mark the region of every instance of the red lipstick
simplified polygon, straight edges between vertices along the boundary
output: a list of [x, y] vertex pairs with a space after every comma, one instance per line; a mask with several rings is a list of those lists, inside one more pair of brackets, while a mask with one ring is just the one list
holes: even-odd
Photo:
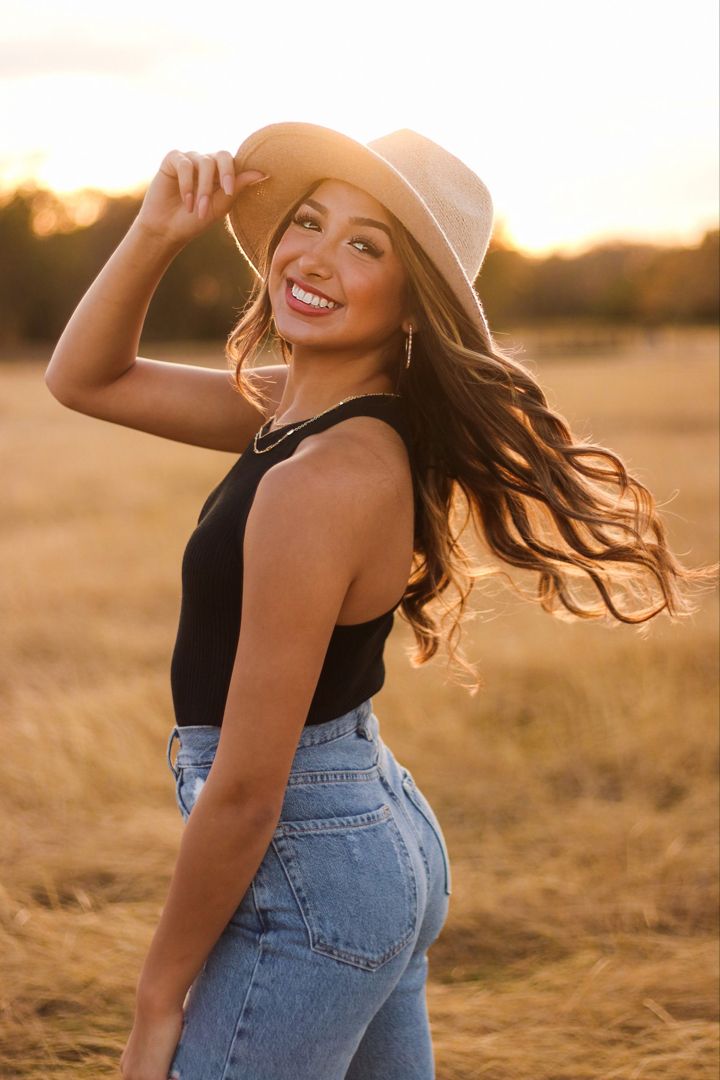
[[[342, 307], [329, 297], [314, 288], [306, 287], [300, 282], [293, 279], [287, 279], [286, 284], [285, 298], [288, 306], [294, 311], [312, 317], [330, 316]], [[311, 292], [315, 295], [331, 301], [337, 305], [333, 308], [316, 306], [310, 305], [296, 298], [292, 294], [292, 287], [294, 283], [305, 292]]]
[[341, 306], [336, 299], [322, 292], [317, 287], [304, 283], [301, 279], [287, 278], [291, 285], [294, 284], [304, 291], [311, 293], [334, 303], [338, 306]]

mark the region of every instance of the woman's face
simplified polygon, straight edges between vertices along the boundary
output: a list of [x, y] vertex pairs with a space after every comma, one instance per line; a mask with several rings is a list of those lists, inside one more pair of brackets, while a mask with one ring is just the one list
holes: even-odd
[[[299, 207], [275, 250], [268, 279], [269, 294], [278, 333], [293, 345], [362, 353], [385, 346], [394, 335], [400, 341], [410, 322], [405, 301], [407, 276], [392, 243], [390, 217], [381, 204], [364, 191], [343, 181], [329, 179], [323, 181]], [[322, 307], [317, 301], [323, 298], [333, 303]]]

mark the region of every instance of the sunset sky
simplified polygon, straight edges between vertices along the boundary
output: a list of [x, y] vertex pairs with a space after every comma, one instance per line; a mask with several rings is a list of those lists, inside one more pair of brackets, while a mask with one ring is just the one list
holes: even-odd
[[289, 120], [320, 123], [365, 141], [401, 127], [414, 128], [463, 158], [490, 186], [497, 224], [516, 245], [538, 254], [579, 250], [601, 239], [625, 238], [694, 244], [718, 220], [718, 8], [716, 0], [606, 0], [602, 3], [456, 0], [435, 3], [368, 0], [361, 4], [245, 3], [180, 6], [151, 0], [125, 0], [121, 5], [69, 0], [61, 5], [40, 0], [22, 7], [5, 2], [0, 60], [0, 187], [6, 189], [29, 177], [62, 192], [93, 186], [115, 191], [144, 188], [170, 148], [235, 151], [246, 136], [265, 124]]

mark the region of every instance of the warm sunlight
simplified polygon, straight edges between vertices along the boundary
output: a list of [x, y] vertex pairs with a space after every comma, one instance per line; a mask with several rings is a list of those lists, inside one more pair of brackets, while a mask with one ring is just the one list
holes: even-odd
[[357, 3], [36, 0], [6, 6], [0, 50], [0, 473], [4, 481], [0, 530], [0, 691], [4, 757], [0, 790], [0, 1080], [718, 1080], [718, 558], [720, 307], [718, 0], [367, 0]]
[[457, 153], [486, 180], [495, 198], [496, 221], [510, 241], [531, 252], [578, 249], [607, 237], [695, 244], [718, 217], [717, 9], [714, 3], [698, 0], [684, 7], [641, 0], [630, 6], [613, 1], [596, 10], [561, 0], [548, 4], [469, 5], [453, 0], [442, 6], [417, 4], [411, 11], [370, 0], [358, 20], [337, 9], [332, 20], [298, 21], [298, 5], [282, 0], [267, 8], [213, 8], [212, 17], [184, 14], [168, 3], [127, 3], [120, 12], [78, 0], [59, 9], [44, 1], [13, 13], [13, 29], [2, 47], [0, 90], [4, 132], [0, 185], [5, 190], [30, 177], [62, 193], [89, 186], [115, 192], [144, 188], [169, 148], [232, 149], [256, 128], [276, 121], [301, 120], [332, 126], [364, 141], [401, 127], [412, 127]]

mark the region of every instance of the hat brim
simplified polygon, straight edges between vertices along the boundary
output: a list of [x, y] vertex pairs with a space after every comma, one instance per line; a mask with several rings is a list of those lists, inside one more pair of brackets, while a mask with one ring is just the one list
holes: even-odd
[[268, 178], [243, 189], [236, 198], [226, 220], [240, 250], [257, 276], [259, 255], [271, 232], [293, 205], [314, 182], [324, 178], [334, 178], [357, 186], [375, 198], [400, 221], [420, 245], [458, 298], [470, 319], [490, 339], [490, 333], [480, 300], [444, 232], [422, 197], [394, 166], [371, 148], [341, 133], [319, 125], [297, 122], [271, 124], [253, 133], [241, 144], [234, 158], [237, 171], [258, 170], [266, 174]]

